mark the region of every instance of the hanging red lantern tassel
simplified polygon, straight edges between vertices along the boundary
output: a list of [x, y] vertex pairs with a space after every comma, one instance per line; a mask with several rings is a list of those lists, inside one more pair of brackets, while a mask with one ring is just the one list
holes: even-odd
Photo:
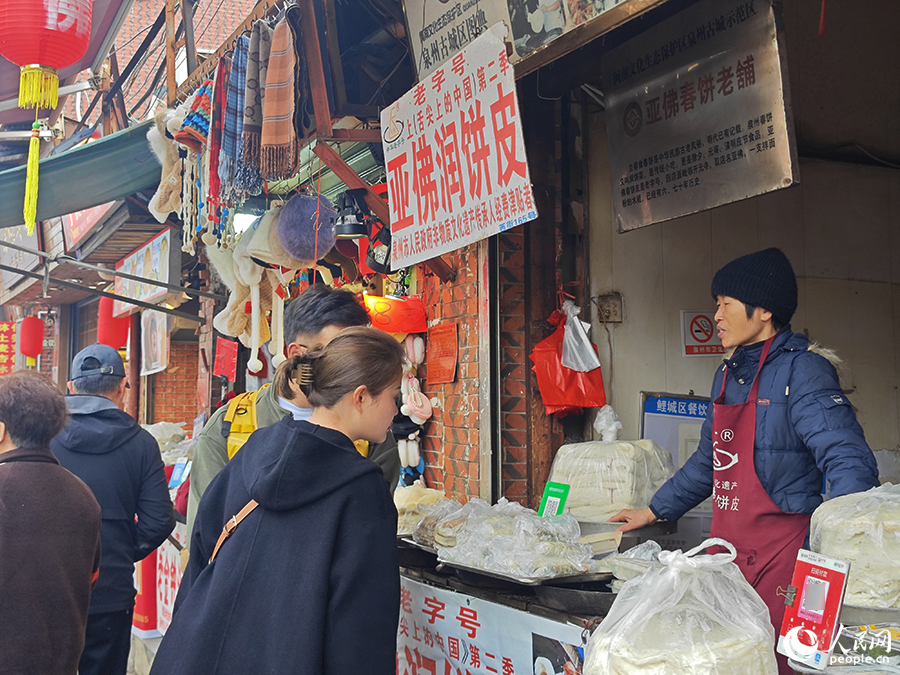
[[33, 368], [36, 364], [36, 358], [43, 352], [44, 324], [38, 317], [32, 316], [28, 316], [23, 319], [19, 327], [19, 334], [18, 339], [20, 352], [26, 356], [26, 365]]
[[99, 305], [97, 341], [102, 344], [118, 349], [124, 347], [127, 341], [130, 322], [130, 316], [114, 317], [113, 312], [114, 299], [106, 297], [100, 297]]
[[30, 144], [23, 215], [29, 235], [33, 234], [36, 219], [39, 152], [39, 124], [37, 120], [40, 109], [54, 109], [58, 103], [58, 70], [76, 63], [86, 52], [90, 41], [92, 0], [4, 0], [0, 5], [0, 55], [20, 67], [19, 108], [35, 108], [35, 120]]

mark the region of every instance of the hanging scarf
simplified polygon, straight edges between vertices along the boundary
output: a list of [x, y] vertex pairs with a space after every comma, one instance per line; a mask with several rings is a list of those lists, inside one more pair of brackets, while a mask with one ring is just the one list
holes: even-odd
[[295, 80], [297, 62], [293, 33], [286, 18], [280, 21], [274, 31], [267, 74], [266, 93], [263, 103], [263, 116], [260, 157], [260, 173], [266, 180], [279, 180], [291, 177], [296, 173], [298, 160], [298, 142], [293, 123], [297, 98]]
[[213, 108], [209, 144], [209, 192], [207, 201], [211, 203], [211, 209], [219, 203], [220, 194], [219, 159], [222, 144], [223, 126], [223, 117], [227, 92], [227, 85], [230, 62], [224, 57], [218, 61], [214, 79], [213, 94]]
[[242, 35], [237, 41], [228, 79], [226, 104], [223, 119], [222, 145], [219, 158], [219, 173], [224, 200], [232, 201], [233, 196], [233, 184], [242, 145], [244, 96], [249, 43], [249, 37]]
[[[298, 59], [297, 67], [295, 71], [295, 85], [296, 99], [293, 123], [296, 136], [300, 139], [305, 139], [312, 126], [311, 109], [311, 100], [307, 59]], [[293, 33], [293, 39], [294, 45], [303, 45], [303, 37], [301, 23], [302, 11], [295, 5], [288, 7], [285, 14]]]
[[243, 155], [244, 165], [249, 168], [259, 169], [260, 140], [263, 118], [263, 108], [268, 64], [272, 42], [273, 30], [265, 21], [259, 21], [253, 26], [250, 41], [245, 91]]

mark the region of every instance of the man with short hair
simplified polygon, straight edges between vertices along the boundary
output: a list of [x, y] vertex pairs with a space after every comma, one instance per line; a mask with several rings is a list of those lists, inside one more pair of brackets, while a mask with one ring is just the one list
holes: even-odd
[[[298, 393], [293, 403], [278, 395], [273, 386], [266, 386], [260, 390], [249, 395], [247, 404], [236, 400], [224, 406], [214, 413], [199, 436], [192, 467], [187, 517], [187, 529], [190, 536], [200, 500], [208, 485], [239, 449], [249, 434], [234, 434], [235, 410], [239, 417], [255, 416], [255, 424], [251, 421], [249, 430], [270, 426], [290, 414], [297, 420], [308, 420], [313, 410], [302, 393]], [[304, 351], [324, 344], [346, 327], [370, 325], [368, 313], [355, 294], [341, 290], [335, 290], [321, 283], [310, 287], [286, 307], [284, 321], [284, 333], [288, 358]], [[380, 466], [392, 490], [399, 480], [400, 464], [396, 441], [390, 431], [384, 443], [364, 445], [366, 456]]]
[[17, 674], [74, 675], [83, 648], [91, 589], [100, 565], [100, 507], [86, 485], [59, 465], [48, 444], [68, 421], [64, 396], [48, 377], [27, 370], [0, 377], [0, 673]]
[[134, 564], [154, 551], [174, 529], [175, 522], [162, 460], [156, 440], [122, 410], [128, 386], [123, 361], [116, 349], [95, 343], [81, 351], [73, 359], [68, 401], [71, 421], [51, 443], [51, 448], [61, 464], [87, 483], [102, 508], [102, 552], [99, 578], [91, 599], [84, 652], [78, 667], [79, 675], [124, 675], [127, 667], [135, 593], [133, 578]]

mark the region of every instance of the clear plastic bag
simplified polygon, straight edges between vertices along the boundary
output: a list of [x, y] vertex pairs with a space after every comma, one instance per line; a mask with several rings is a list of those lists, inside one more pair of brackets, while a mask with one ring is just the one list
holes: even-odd
[[851, 565], [844, 602], [850, 605], [879, 608], [900, 608], [900, 576], [897, 562], [900, 558], [900, 485], [885, 484], [861, 493], [849, 494], [826, 501], [816, 509], [811, 519], [810, 542], [812, 550], [827, 556], [850, 561]]
[[582, 522], [605, 522], [623, 509], [647, 509], [654, 494], [673, 473], [672, 455], [651, 440], [634, 441], [598, 442], [594, 441], [565, 445], [560, 448], [553, 462], [549, 480], [570, 485], [566, 506], [566, 511]]
[[459, 502], [452, 500], [447, 500], [434, 504], [421, 506], [421, 509], [425, 515], [420, 519], [413, 529], [412, 537], [415, 542], [424, 546], [435, 547], [434, 535], [437, 524], [446, 516], [451, 513], [458, 511], [462, 506]]
[[427, 515], [428, 511], [425, 507], [447, 500], [443, 492], [425, 487], [417, 481], [410, 486], [400, 486], [394, 492], [393, 499], [398, 512], [398, 536], [409, 536], [414, 530], [419, 521]]
[[[616, 553], [598, 561], [595, 567], [598, 572], [614, 573], [619, 579], [628, 580], [636, 575], [627, 576], [624, 574], [620, 575], [617, 571], [628, 569], [628, 563], [617, 565], [622, 561], [632, 561], [643, 564], [640, 569], [641, 573], [651, 566], [651, 563], [658, 563], [661, 550], [660, 543], [650, 540], [629, 549], [622, 553]], [[639, 569], [639, 565], [632, 565], [630, 569]]]
[[589, 372], [601, 366], [599, 358], [595, 349], [588, 336], [590, 324], [580, 320], [579, 315], [582, 309], [569, 300], [564, 300], [562, 310], [566, 317], [561, 353], [561, 362], [564, 367], [580, 372]]
[[[774, 648], [774, 630], [770, 622], [768, 609], [734, 564], [735, 550], [731, 544], [720, 539], [709, 539], [687, 553], [664, 551], [659, 554], [662, 565], [624, 584], [607, 616], [590, 638], [583, 673], [587, 675], [775, 675], [777, 671]], [[726, 547], [730, 552], [711, 555], [699, 554], [709, 546], [717, 544]]]

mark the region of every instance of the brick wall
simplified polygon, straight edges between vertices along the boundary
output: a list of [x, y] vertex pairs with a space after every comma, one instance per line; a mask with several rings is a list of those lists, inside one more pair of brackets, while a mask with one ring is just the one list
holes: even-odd
[[525, 318], [525, 266], [524, 249], [525, 239], [524, 228], [517, 228], [499, 235], [500, 353], [500, 367], [501, 387], [500, 398], [501, 494], [509, 499], [523, 503], [527, 501], [528, 451], [528, 421], [526, 403], [526, 363], [530, 364], [525, 349], [526, 341]]
[[155, 380], [154, 385], [155, 390], [153, 423], [164, 421], [182, 424], [186, 432], [190, 433], [194, 419], [198, 414], [197, 390], [198, 360], [198, 343], [171, 342], [170, 347], [168, 368], [153, 376]]
[[419, 268], [420, 278], [424, 277], [421, 290], [430, 327], [439, 323], [456, 322], [459, 349], [456, 380], [452, 383], [431, 385], [426, 382], [427, 369], [423, 364], [419, 372], [424, 394], [438, 399], [433, 418], [426, 424], [422, 444], [426, 467], [425, 480], [430, 487], [443, 490], [450, 496], [463, 502], [469, 498], [479, 496], [479, 391], [477, 277], [478, 272], [476, 246], [472, 245], [444, 256], [444, 260], [456, 271], [456, 281], [444, 283], [424, 267]]

